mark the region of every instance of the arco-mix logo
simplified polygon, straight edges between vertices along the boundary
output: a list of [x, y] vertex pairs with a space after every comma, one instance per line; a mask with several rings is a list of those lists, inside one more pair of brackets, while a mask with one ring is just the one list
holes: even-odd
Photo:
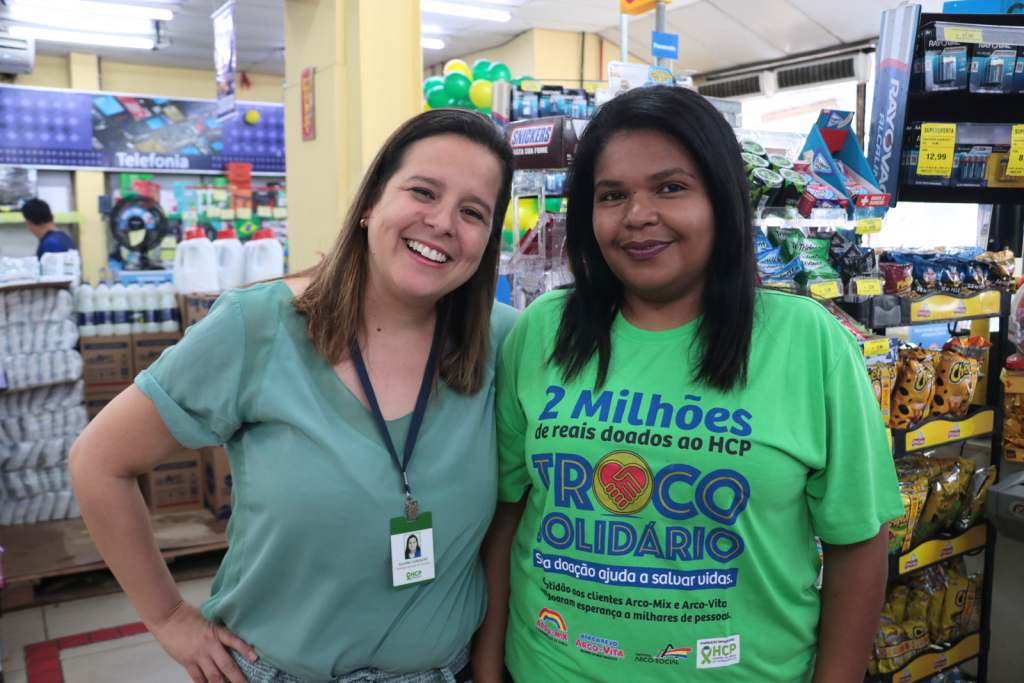
[[548, 637], [553, 639], [560, 643], [567, 644], [568, 640], [568, 631], [566, 622], [560, 613], [549, 608], [544, 608], [540, 610], [535, 626]]

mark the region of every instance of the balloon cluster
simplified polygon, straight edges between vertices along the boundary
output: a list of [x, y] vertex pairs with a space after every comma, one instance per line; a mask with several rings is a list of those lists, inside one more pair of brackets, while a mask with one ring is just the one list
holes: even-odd
[[513, 80], [510, 71], [506, 65], [500, 62], [492, 63], [484, 59], [477, 60], [471, 67], [459, 59], [452, 59], [445, 64], [443, 76], [430, 76], [423, 82], [423, 90], [425, 97], [424, 111], [445, 107], [456, 107], [478, 111], [490, 116], [492, 106], [492, 83], [499, 80], [508, 81], [515, 85], [520, 85], [523, 80], [534, 80], [529, 76], [522, 76]]

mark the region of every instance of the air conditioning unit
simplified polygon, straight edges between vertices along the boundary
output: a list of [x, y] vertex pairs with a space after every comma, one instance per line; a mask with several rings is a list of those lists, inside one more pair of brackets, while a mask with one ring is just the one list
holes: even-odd
[[773, 95], [776, 89], [774, 73], [768, 71], [707, 81], [696, 86], [697, 91], [704, 96], [721, 98], [738, 99]]
[[0, 73], [7, 74], [31, 74], [34, 66], [35, 48], [35, 39], [31, 38], [25, 39], [12, 36], [6, 32], [0, 32]]
[[783, 92], [840, 82], [866, 83], [871, 79], [873, 68], [873, 55], [859, 52], [838, 57], [818, 60], [776, 69], [775, 76], [778, 91]]

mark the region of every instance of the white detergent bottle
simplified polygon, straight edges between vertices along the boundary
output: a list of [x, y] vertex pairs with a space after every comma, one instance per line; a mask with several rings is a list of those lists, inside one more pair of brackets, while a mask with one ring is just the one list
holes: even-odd
[[223, 291], [228, 289], [240, 287], [246, 283], [244, 249], [233, 228], [228, 228], [218, 232], [217, 240], [213, 244], [217, 257], [217, 272], [219, 289]]
[[173, 275], [175, 291], [182, 294], [197, 293], [216, 293], [220, 291], [217, 280], [217, 261], [212, 242], [207, 237], [202, 227], [187, 231], [185, 239], [176, 246]]
[[245, 282], [249, 283], [282, 277], [284, 273], [283, 248], [272, 229], [263, 229], [256, 232], [250, 242], [245, 245]]
[[180, 327], [177, 303], [174, 286], [170, 283], [163, 283], [158, 287], [159, 299], [158, 317], [159, 325], [159, 331], [163, 333], [169, 333], [178, 331]]
[[94, 297], [95, 301], [95, 310], [96, 336], [110, 336], [114, 334], [112, 320], [112, 307], [110, 287], [104, 283], [100, 283], [96, 288]]
[[110, 287], [111, 303], [111, 308], [113, 319], [113, 331], [115, 335], [127, 335], [131, 333], [131, 324], [129, 318], [129, 305], [127, 295], [127, 291], [124, 285], [120, 283], [115, 283]]
[[92, 337], [97, 335], [94, 312], [95, 308], [94, 291], [90, 284], [86, 282], [79, 287], [77, 294], [78, 299], [77, 306], [79, 333], [81, 337]]
[[151, 334], [160, 332], [160, 324], [158, 320], [158, 311], [160, 307], [160, 294], [155, 284], [148, 283], [142, 286], [143, 299], [144, 303], [143, 308], [143, 331], [147, 334]]
[[141, 287], [137, 283], [132, 283], [126, 287], [129, 306], [129, 319], [132, 334], [141, 334], [145, 333], [144, 321], [145, 319], [145, 312], [144, 295]]

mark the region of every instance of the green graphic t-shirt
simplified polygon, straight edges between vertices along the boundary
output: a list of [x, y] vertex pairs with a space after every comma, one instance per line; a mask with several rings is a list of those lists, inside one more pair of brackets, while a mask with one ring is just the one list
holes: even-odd
[[882, 524], [904, 512], [883, 422], [856, 342], [820, 305], [808, 299], [767, 291], [760, 293], [747, 387], [723, 395], [691, 381], [691, 346], [697, 323], [664, 332], [643, 331], [618, 318], [613, 327], [611, 365], [606, 385], [595, 390], [596, 359], [577, 381], [564, 383], [558, 368], [545, 362], [552, 350], [565, 294], [557, 291], [536, 301], [524, 313], [505, 342], [497, 401], [500, 459], [499, 500], [513, 503], [529, 492], [526, 508], [512, 547], [512, 593], [506, 662], [516, 681], [696, 681], [747, 683], [811, 681], [820, 605], [815, 582], [821, 566], [813, 535], [831, 544], [852, 544], [875, 536]]

